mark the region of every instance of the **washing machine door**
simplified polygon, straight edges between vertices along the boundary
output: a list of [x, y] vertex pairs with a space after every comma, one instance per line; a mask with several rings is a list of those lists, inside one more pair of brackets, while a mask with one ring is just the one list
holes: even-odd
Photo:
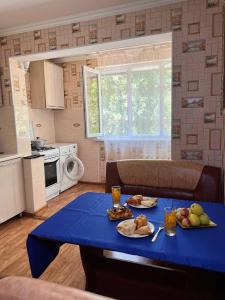
[[78, 180], [83, 176], [84, 172], [84, 167], [82, 161], [78, 158], [73, 156], [69, 156], [65, 161], [63, 166], [64, 170], [64, 173], [67, 178], [73, 181], [77, 181]]

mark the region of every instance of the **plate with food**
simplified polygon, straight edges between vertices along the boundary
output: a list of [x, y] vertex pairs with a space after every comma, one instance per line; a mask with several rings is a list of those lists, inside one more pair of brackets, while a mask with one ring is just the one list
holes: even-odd
[[154, 230], [155, 230], [154, 225], [147, 220], [146, 216], [142, 215], [140, 215], [135, 219], [130, 219], [120, 222], [117, 226], [117, 232], [126, 237], [133, 238], [141, 238], [146, 237], [153, 234]]
[[151, 208], [156, 206], [158, 201], [158, 199], [154, 197], [147, 197], [140, 195], [135, 195], [126, 200], [126, 203], [130, 206], [136, 208], [142, 209], [147, 208]]
[[197, 203], [193, 203], [189, 208], [178, 208], [176, 212], [176, 218], [177, 222], [181, 228], [185, 229], [196, 228], [206, 228], [215, 227], [218, 225], [212, 221], [204, 210], [201, 205]]
[[127, 207], [120, 205], [122, 206], [120, 206], [116, 208], [112, 208], [107, 210], [107, 212], [108, 216], [111, 221], [115, 220], [122, 220], [126, 219], [133, 218], [133, 214], [131, 210]]

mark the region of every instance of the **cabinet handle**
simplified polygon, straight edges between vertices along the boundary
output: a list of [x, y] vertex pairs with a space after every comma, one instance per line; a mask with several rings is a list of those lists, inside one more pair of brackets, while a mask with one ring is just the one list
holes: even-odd
[[56, 106], [48, 105], [47, 108], [56, 108]]
[[49, 105], [46, 107], [52, 109], [50, 108], [55, 109], [63, 108], [64, 110], [64, 106], [53, 106]]

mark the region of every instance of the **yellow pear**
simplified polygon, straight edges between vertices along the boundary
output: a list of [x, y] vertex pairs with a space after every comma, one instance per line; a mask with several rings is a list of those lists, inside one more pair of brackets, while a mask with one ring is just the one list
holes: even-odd
[[195, 203], [190, 206], [191, 212], [192, 213], [199, 216], [204, 213], [202, 206], [199, 204]]
[[200, 226], [200, 220], [198, 215], [191, 213], [188, 217], [189, 220], [192, 226]]

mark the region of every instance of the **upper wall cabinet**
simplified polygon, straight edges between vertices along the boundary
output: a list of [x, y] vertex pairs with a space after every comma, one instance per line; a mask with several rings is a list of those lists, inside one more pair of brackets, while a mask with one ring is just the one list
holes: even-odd
[[50, 109], [64, 109], [64, 96], [63, 75], [63, 71], [62, 67], [48, 61], [34, 61], [36, 62], [31, 62], [30, 67], [30, 80], [31, 88], [32, 108], [41, 109], [45, 108]]

